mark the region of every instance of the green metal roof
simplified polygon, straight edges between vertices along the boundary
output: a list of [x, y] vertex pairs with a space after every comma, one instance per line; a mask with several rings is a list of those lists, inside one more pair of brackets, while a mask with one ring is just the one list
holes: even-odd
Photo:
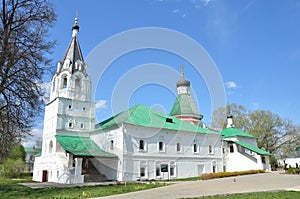
[[255, 136], [254, 136], [249, 133], [245, 132], [233, 127], [228, 127], [230, 128], [226, 128], [221, 131], [222, 138], [234, 137], [238, 136], [245, 137], [255, 138]]
[[25, 152], [28, 153], [37, 153], [41, 151], [41, 149], [29, 148], [24, 148]]
[[295, 150], [297, 151], [300, 151], [300, 145], [298, 148], [297, 146]]
[[99, 147], [93, 140], [88, 137], [68, 136], [60, 136], [56, 135], [55, 137], [63, 148], [67, 151], [75, 155], [76, 156], [88, 156], [105, 157], [103, 158], [112, 157], [117, 157], [116, 155], [112, 153], [106, 152]]
[[148, 107], [141, 105], [137, 105], [112, 117], [96, 125], [96, 128], [100, 129], [104, 129], [116, 126], [122, 124], [122, 123], [135, 125], [139, 126], [157, 128], [162, 129], [191, 132], [209, 134], [219, 134], [219, 132], [214, 131], [200, 127], [185, 121], [179, 119], [173, 116], [170, 116], [152, 109]]
[[193, 116], [198, 118], [202, 118], [204, 116], [200, 114], [190, 94], [178, 94], [175, 101], [171, 111], [170, 114], [170, 115], [174, 116], [179, 115], [184, 115]]
[[41, 156], [42, 152], [41, 151], [37, 153], [33, 156], [37, 157]]
[[245, 142], [234, 141], [234, 143], [238, 144], [239, 145], [252, 151], [253, 151], [258, 154], [268, 156], [269, 156], [273, 155], [268, 152], [264, 150], [250, 144]]

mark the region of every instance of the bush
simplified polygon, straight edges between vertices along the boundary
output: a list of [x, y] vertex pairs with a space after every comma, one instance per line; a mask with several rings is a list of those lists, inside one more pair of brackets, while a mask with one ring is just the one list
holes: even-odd
[[5, 178], [16, 178], [20, 177], [22, 172], [24, 169], [25, 165], [24, 161], [20, 158], [15, 160], [13, 159], [7, 159], [0, 167], [0, 176], [4, 177]]
[[229, 177], [231, 176], [246, 175], [259, 173], [263, 173], [266, 171], [262, 170], [250, 170], [246, 171], [242, 171], [228, 172], [209, 173], [207, 174], [205, 173], [201, 175], [201, 179], [204, 180], [212, 179], [217, 178]]

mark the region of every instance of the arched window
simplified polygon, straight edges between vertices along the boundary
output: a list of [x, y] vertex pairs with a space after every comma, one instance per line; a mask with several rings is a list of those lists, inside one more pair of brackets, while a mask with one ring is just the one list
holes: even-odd
[[63, 78], [63, 88], [67, 88], [67, 85], [68, 81], [66, 76], [64, 77]]
[[161, 175], [161, 163], [159, 160], [157, 163], [156, 161], [155, 169], [156, 167], [156, 171], [155, 174], [156, 172], [156, 177], [160, 177]]
[[49, 144], [49, 153], [52, 153], [53, 149], [53, 144], [52, 139]]
[[77, 77], [75, 81], [75, 90], [81, 90], [81, 78], [79, 77]]
[[146, 177], [146, 162], [145, 161], [141, 161], [140, 164], [140, 177]]
[[174, 177], [175, 175], [176, 177], [176, 167], [175, 162], [171, 161], [170, 164], [170, 176]]

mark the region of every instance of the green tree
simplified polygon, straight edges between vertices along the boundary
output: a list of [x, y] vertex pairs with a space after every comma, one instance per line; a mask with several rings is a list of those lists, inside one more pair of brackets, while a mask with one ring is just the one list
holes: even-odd
[[2, 177], [9, 178], [13, 178], [20, 177], [25, 167], [25, 165], [24, 161], [19, 158], [17, 159], [8, 159], [1, 165], [0, 166], [0, 174]]
[[25, 150], [23, 146], [24, 145], [22, 145], [18, 143], [19, 144], [15, 144], [9, 152], [8, 157], [10, 159], [15, 159], [13, 160], [22, 159], [20, 160], [25, 161], [25, 157], [26, 155]]
[[214, 120], [209, 127], [220, 129], [226, 128], [226, 116], [230, 114], [233, 115], [233, 123], [235, 127], [239, 129], [250, 133], [256, 136], [257, 138], [258, 147], [262, 148], [268, 151], [273, 154], [275, 154], [281, 158], [294, 157], [296, 153], [295, 148], [300, 145], [300, 127], [295, 126], [291, 120], [284, 120], [278, 115], [269, 111], [261, 110], [247, 111], [243, 106], [235, 104], [230, 104], [226, 107], [222, 107], [217, 109], [213, 112]]
[[36, 118], [40, 113], [43, 106], [42, 97], [44, 93], [42, 86], [44, 74], [50, 69], [49, 65], [50, 61], [48, 56], [54, 46], [54, 42], [48, 40], [48, 35], [49, 29], [53, 24], [56, 19], [56, 15], [54, 11], [54, 7], [50, 0], [3, 0], [0, 4], [0, 144], [0, 161], [6, 157], [12, 146], [23, 138], [30, 134], [31, 128]]
[[248, 128], [248, 132], [258, 137], [258, 146], [268, 151], [273, 154], [285, 153], [281, 155], [283, 155], [290, 152], [290, 147], [293, 148], [297, 142], [299, 136], [292, 122], [292, 121], [283, 119], [278, 115], [269, 111], [263, 110], [257, 110], [250, 112], [249, 116], [250, 124]]

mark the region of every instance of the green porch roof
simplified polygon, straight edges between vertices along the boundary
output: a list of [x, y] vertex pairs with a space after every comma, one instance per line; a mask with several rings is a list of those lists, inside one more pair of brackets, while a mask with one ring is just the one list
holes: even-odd
[[268, 152], [264, 150], [250, 144], [245, 142], [234, 141], [234, 143], [235, 143], [243, 147], [255, 152], [255, 153], [266, 156], [270, 156], [273, 155]]
[[75, 155], [76, 156], [91, 156], [107, 158], [113, 157], [113, 158], [117, 157], [115, 154], [107, 152], [101, 149], [92, 139], [88, 137], [68, 136], [60, 136], [56, 135], [55, 137], [63, 148], [67, 151]]
[[255, 136], [254, 136], [249, 133], [245, 132], [233, 127], [228, 127], [230, 128], [226, 128], [221, 131], [222, 138], [234, 137], [238, 136], [245, 137], [255, 138]]
[[137, 105], [112, 117], [96, 125], [96, 128], [100, 129], [104, 129], [122, 124], [122, 123], [135, 125], [138, 126], [157, 128], [162, 129], [191, 132], [209, 134], [219, 134], [218, 132], [203, 128], [190, 123], [179, 119], [173, 116], [170, 116], [152, 109], [143, 105]]
[[203, 115], [200, 114], [190, 94], [178, 94], [175, 101], [171, 111], [170, 114], [170, 115], [174, 116], [178, 115], [182, 115], [193, 116], [199, 118], [203, 118]]

